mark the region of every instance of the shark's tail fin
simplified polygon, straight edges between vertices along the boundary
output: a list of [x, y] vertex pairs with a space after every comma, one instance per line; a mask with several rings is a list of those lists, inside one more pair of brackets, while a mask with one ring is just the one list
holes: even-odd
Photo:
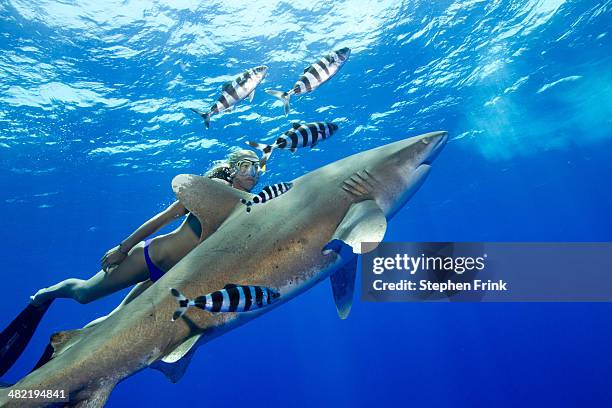
[[181, 317], [186, 312], [189, 307], [194, 305], [193, 301], [184, 296], [181, 292], [174, 288], [171, 288], [170, 291], [172, 295], [176, 297], [179, 305], [172, 317], [172, 321], [175, 321]]
[[291, 94], [287, 92], [279, 91], [270, 89], [266, 89], [265, 92], [281, 100], [283, 104], [284, 108], [284, 112], [286, 116], [288, 115], [290, 108], [289, 101]]
[[206, 112], [202, 112], [193, 108], [190, 108], [191, 110], [201, 116], [204, 120], [206, 129], [209, 129], [210, 121], [210, 113]]
[[269, 159], [271, 154], [275, 147], [275, 145], [269, 145], [261, 143], [250, 141], [245, 142], [250, 146], [259, 150], [262, 151], [263, 155], [261, 159], [260, 160], [260, 165], [261, 169], [265, 172], [266, 170], [266, 166], [267, 162]]

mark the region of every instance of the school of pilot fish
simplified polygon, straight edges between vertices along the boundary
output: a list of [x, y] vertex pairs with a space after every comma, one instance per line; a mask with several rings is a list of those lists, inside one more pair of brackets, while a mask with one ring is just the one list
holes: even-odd
[[[173, 322], [178, 319], [191, 307], [197, 307], [212, 313], [233, 312], [245, 312], [266, 307], [274, 302], [281, 295], [270, 288], [229, 284], [222, 289], [190, 300], [177, 290], [172, 287], [171, 292], [175, 297], [179, 305], [172, 318]], [[323, 56], [304, 69], [300, 77], [288, 91], [265, 89], [266, 93], [279, 99], [283, 105], [285, 116], [289, 115], [290, 107], [289, 101], [292, 95], [298, 95], [312, 92], [336, 75], [349, 58], [351, 49], [344, 47]], [[267, 162], [275, 149], [288, 150], [293, 154], [299, 148], [314, 147], [320, 142], [328, 139], [339, 129], [335, 123], [322, 121], [301, 124], [295, 123], [271, 144], [249, 141], [245, 143], [263, 153], [259, 163], [261, 171], [266, 171]], [[233, 80], [222, 85], [220, 94], [207, 112], [189, 108], [204, 119], [205, 128], [209, 130], [211, 117], [216, 114], [231, 111], [238, 103], [248, 98], [252, 103], [257, 88], [263, 81], [268, 72], [269, 67], [263, 65], [245, 70]], [[293, 183], [284, 182], [266, 186], [249, 200], [241, 199], [241, 203], [245, 205], [247, 214], [254, 205], [263, 204], [282, 195], [291, 189]]]

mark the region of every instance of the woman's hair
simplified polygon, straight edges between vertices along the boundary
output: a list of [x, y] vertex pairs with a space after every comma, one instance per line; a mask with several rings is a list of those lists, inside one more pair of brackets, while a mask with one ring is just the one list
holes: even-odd
[[217, 178], [222, 179], [230, 183], [232, 182], [232, 176], [231, 176], [239, 161], [245, 159], [259, 161], [259, 158], [255, 152], [249, 150], [237, 148], [233, 148], [231, 152], [226, 157], [224, 160], [214, 162], [212, 166], [205, 174], [208, 178]]

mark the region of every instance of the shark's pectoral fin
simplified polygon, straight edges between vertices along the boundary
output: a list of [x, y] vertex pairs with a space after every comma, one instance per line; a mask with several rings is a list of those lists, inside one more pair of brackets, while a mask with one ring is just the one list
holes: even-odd
[[334, 298], [340, 319], [348, 317], [352, 304], [357, 263], [357, 254], [367, 253], [375, 249], [382, 240], [386, 230], [386, 217], [374, 200], [366, 200], [352, 205], [332, 236], [332, 240], [322, 249], [323, 254], [336, 253], [344, 265], [331, 275], [330, 279]]
[[234, 209], [239, 204], [241, 199], [249, 200], [252, 196], [244, 192], [206, 177], [187, 174], [182, 174], [175, 177], [172, 181], [172, 188], [180, 202], [191, 212], [197, 217], [202, 226], [202, 236], [206, 236], [215, 230], [214, 226], [220, 225]]
[[161, 359], [150, 365], [150, 368], [155, 369], [163, 373], [171, 382], [176, 383], [181, 379], [190, 363], [193, 356], [197, 348], [197, 343], [201, 336], [197, 335], [191, 337], [177, 347]]
[[324, 255], [333, 249], [327, 247], [335, 240], [339, 240], [345, 243], [351, 247], [353, 252], [357, 254], [367, 253], [375, 249], [382, 240], [386, 231], [387, 224], [385, 216], [383, 212], [374, 200], [366, 200], [352, 205], [334, 233], [330, 242], [323, 250]]
[[254, 98], [255, 94], [255, 90], [254, 90], [249, 94], [248, 99], [249, 97], [249, 102], [252, 102]]
[[330, 276], [330, 280], [335, 303], [336, 305], [338, 314], [341, 319], [346, 319], [351, 311], [353, 296], [357, 264], [357, 256], [353, 255], [350, 261], [337, 271]]

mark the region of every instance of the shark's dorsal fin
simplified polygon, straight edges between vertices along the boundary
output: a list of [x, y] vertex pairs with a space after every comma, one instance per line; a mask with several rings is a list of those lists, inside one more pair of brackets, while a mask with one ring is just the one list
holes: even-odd
[[323, 249], [323, 253], [326, 254], [335, 249], [329, 247], [334, 240], [339, 240], [351, 247], [353, 252], [357, 254], [367, 253], [375, 249], [382, 240], [386, 231], [387, 222], [383, 212], [374, 200], [365, 200], [351, 205], [345, 216], [335, 231], [329, 244]]
[[301, 125], [299, 123], [295, 122], [294, 121], [291, 125], [293, 129], [297, 129], [301, 127]]
[[202, 226], [202, 233], [200, 241], [212, 233], [233, 212], [234, 208], [240, 204], [241, 199], [249, 200], [251, 195], [222, 183], [206, 177], [186, 174], [182, 174], [175, 177], [172, 182], [172, 187], [177, 197], [186, 208], [197, 217]]
[[197, 348], [197, 343], [202, 335], [197, 335], [189, 338], [161, 359], [155, 362], [148, 367], [155, 369], [163, 373], [171, 382], [176, 383], [182, 378]]
[[345, 265], [330, 276], [330, 280], [333, 294], [338, 314], [341, 319], [346, 319], [350, 312], [352, 305], [355, 280], [357, 264], [357, 256], [353, 255], [349, 261]]
[[232, 288], [238, 286], [238, 285], [231, 283], [227, 284], [224, 287], [224, 289], [227, 289]]

